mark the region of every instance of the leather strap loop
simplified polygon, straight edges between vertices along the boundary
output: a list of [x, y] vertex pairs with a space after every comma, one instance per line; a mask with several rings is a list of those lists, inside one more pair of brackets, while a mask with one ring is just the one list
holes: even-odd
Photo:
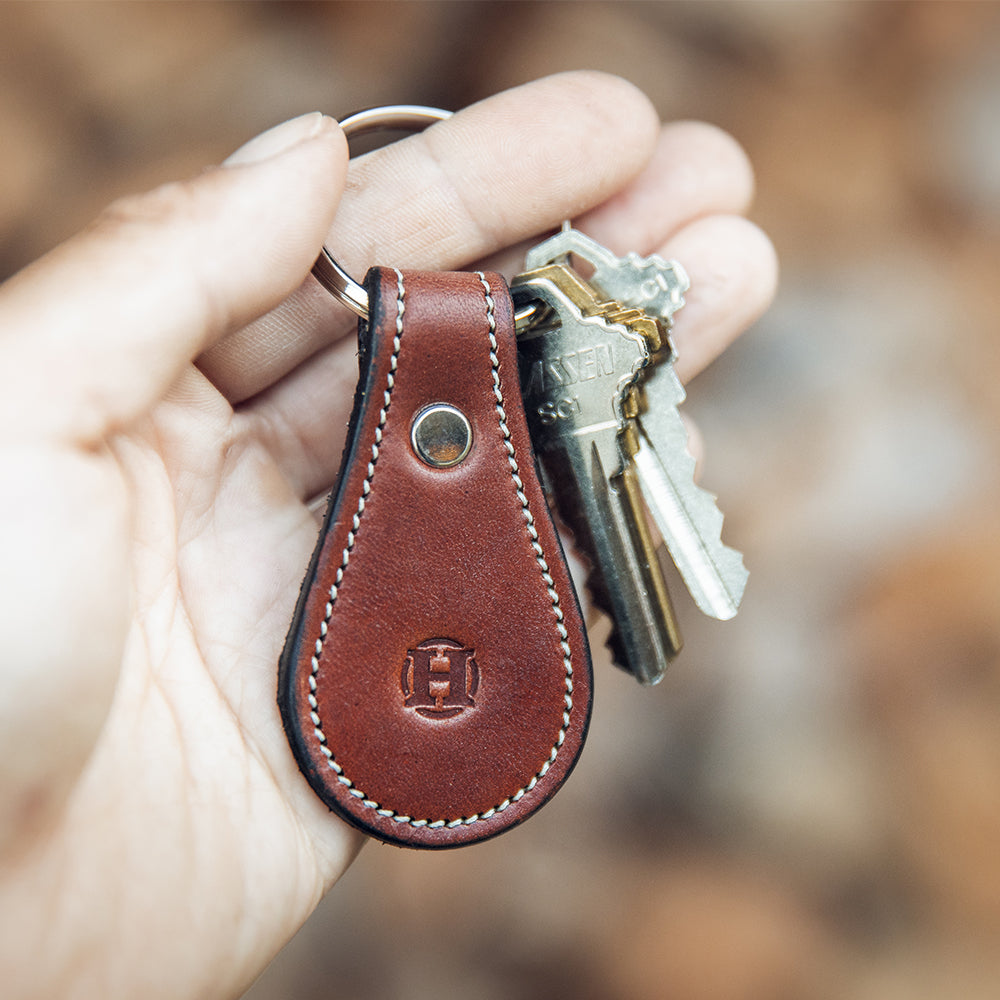
[[[581, 749], [591, 710], [591, 666], [583, 622], [559, 542], [537, 478], [519, 390], [512, 304], [500, 275], [419, 273], [374, 268], [367, 280], [372, 319], [359, 330], [361, 376], [341, 471], [282, 656], [279, 697], [284, 724], [303, 773], [326, 803], [353, 824], [384, 840], [416, 847], [448, 847], [485, 839], [523, 820], [550, 797], [569, 773]], [[414, 420], [428, 405], [446, 403], [466, 417], [473, 438], [467, 455], [456, 464], [438, 469], [419, 457], [410, 435]]]

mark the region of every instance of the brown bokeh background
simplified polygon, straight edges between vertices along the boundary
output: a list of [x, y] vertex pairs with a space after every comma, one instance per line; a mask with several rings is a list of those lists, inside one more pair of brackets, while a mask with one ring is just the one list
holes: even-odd
[[[644, 691], [597, 656], [597, 702], [591, 739], [570, 785], [529, 824], [479, 848], [429, 855], [372, 845], [248, 994], [249, 1000], [504, 998], [736, 1000], [996, 998], [1000, 993], [1000, 396], [1000, 6], [986, 3], [742, 3], [3, 4], [0, 15], [0, 278], [81, 226], [111, 197], [200, 169], [272, 123], [315, 107], [339, 116], [361, 106], [400, 101], [458, 107], [504, 87], [557, 70], [587, 66], [621, 73], [648, 91], [665, 118], [708, 118], [735, 133], [756, 162], [760, 189], [753, 215], [775, 239], [784, 269], [778, 302], [741, 343], [691, 385], [688, 406], [708, 444], [705, 477], [727, 514], [726, 538], [744, 551], [752, 573], [742, 613], [733, 623], [709, 623], [678, 598], [688, 646], [661, 686]], [[595, 618], [595, 650], [606, 626]]]

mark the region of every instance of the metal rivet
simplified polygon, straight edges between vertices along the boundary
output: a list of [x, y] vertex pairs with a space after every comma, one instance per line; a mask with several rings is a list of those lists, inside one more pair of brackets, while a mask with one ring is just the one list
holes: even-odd
[[414, 418], [411, 430], [411, 443], [416, 454], [424, 463], [434, 468], [448, 468], [459, 464], [469, 453], [472, 442], [472, 428], [466, 416], [455, 407], [444, 403], [436, 403], [422, 409]]

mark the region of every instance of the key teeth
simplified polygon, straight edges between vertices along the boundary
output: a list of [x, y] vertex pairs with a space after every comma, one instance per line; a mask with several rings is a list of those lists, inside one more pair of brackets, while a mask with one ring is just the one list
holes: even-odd
[[606, 648], [610, 651], [614, 665], [627, 673], [632, 673], [628, 663], [627, 653], [617, 624], [614, 615], [604, 582], [599, 573], [591, 570], [584, 582], [592, 604], [609, 619], [611, 626], [610, 632], [605, 641]]
[[605, 643], [605, 645], [611, 654], [614, 665], [620, 669], [629, 672], [623, 643], [617, 627], [613, 625], [612, 629]]
[[[566, 518], [560, 513], [558, 517], [559, 531], [568, 538], [573, 551], [584, 565], [586, 572], [584, 583], [592, 605], [608, 618], [612, 628], [604, 644], [612, 654], [612, 660], [615, 666], [639, 680], [631, 668], [615, 617], [611, 600], [603, 576], [594, 566], [585, 545], [581, 544], [574, 529], [567, 522]], [[555, 511], [554, 505], [550, 504], [550, 509]]]
[[[671, 557], [685, 581], [694, 601], [702, 612], [718, 620], [731, 620], [738, 611], [749, 575], [742, 554], [722, 541], [724, 516], [717, 504], [717, 496], [695, 482], [696, 461], [688, 447], [687, 434], [679, 415], [675, 410], [676, 446], [670, 449], [670, 481], [690, 484], [684, 497], [687, 519], [691, 516], [692, 508], [697, 507], [697, 543], [689, 539], [686, 552], [684, 542], [671, 527], [670, 519], [659, 506], [649, 481], [648, 464], [656, 454], [649, 441], [649, 434], [642, 428], [643, 451], [648, 450], [648, 454], [637, 454], [635, 459], [642, 496], [658, 527]], [[715, 585], [710, 593], [703, 588], [697, 574], [689, 565], [691, 549], [696, 550], [693, 557], [710, 566]]]
[[727, 599], [726, 603], [714, 602], [710, 603], [707, 599], [701, 600], [698, 595], [694, 595], [696, 603], [704, 613], [720, 621], [728, 621], [735, 617], [738, 612], [749, 575], [742, 553], [722, 542], [719, 534], [719, 543], [714, 563], [728, 583], [725, 589]]

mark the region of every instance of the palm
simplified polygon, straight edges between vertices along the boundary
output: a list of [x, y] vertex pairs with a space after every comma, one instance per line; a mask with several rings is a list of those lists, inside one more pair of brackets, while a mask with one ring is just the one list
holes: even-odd
[[[88, 920], [88, 934], [113, 936], [122, 957], [144, 952], [149, 969], [174, 969], [173, 995], [197, 994], [207, 971], [216, 983], [220, 973], [191, 960], [191, 940], [203, 954], [227, 953], [229, 989], [245, 984], [263, 958], [301, 922], [354, 848], [354, 836], [315, 805], [290, 764], [275, 706], [276, 663], [302, 571], [315, 538], [316, 524], [259, 441], [243, 433], [224, 400], [205, 387], [198, 408], [162, 402], [138, 430], [113, 439], [105, 465], [109, 491], [123, 478], [131, 495], [131, 516], [119, 520], [120, 543], [127, 548], [131, 578], [105, 584], [130, 588], [134, 617], [129, 621], [119, 686], [101, 741], [37, 863], [41, 870], [58, 858], [100, 858], [102, 890], [117, 901], [103, 928]], [[69, 878], [51, 886], [54, 898], [31, 901], [51, 913], [66, 896], [86, 901], [94, 864], [66, 868]], [[108, 554], [96, 551], [79, 565], [79, 587], [92, 586], [91, 572]], [[90, 972], [100, 978], [115, 970], [93, 968]]]

